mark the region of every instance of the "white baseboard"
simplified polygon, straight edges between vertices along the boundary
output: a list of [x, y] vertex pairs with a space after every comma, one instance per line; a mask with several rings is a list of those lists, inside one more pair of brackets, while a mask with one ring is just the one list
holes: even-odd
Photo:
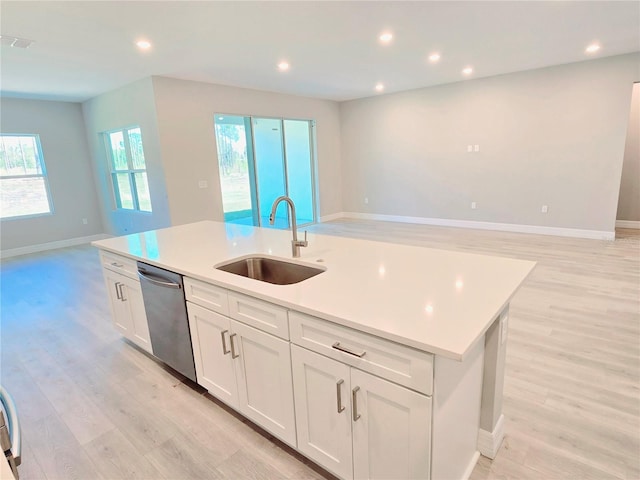
[[345, 213], [343, 212], [339, 212], [337, 213], [336, 213], [320, 217], [319, 220], [320, 223], [328, 222], [334, 220], [342, 218], [345, 218]]
[[388, 215], [351, 212], [343, 212], [342, 216], [346, 218], [387, 221], [392, 222], [411, 223], [453, 227], [475, 229], [504, 231], [520, 233], [524, 233], [548, 235], [581, 238], [604, 240], [615, 240], [615, 231], [588, 230], [558, 227], [551, 227], [527, 225], [461, 220], [433, 218]]
[[478, 450], [482, 455], [491, 459], [494, 459], [502, 443], [504, 436], [504, 415], [501, 414], [492, 432], [491, 432], [479, 428], [478, 437]]
[[111, 235], [103, 234], [99, 234], [90, 236], [79, 237], [46, 243], [4, 250], [0, 250], [0, 258], [6, 258], [49, 250], [84, 244], [89, 243], [93, 241], [106, 239], [111, 237]]
[[480, 456], [480, 452], [476, 451], [466, 469], [462, 477], [462, 480], [468, 480], [472, 473], [477, 463]]
[[639, 221], [638, 221], [616, 220], [616, 228], [638, 229], [640, 229], [640, 221]]

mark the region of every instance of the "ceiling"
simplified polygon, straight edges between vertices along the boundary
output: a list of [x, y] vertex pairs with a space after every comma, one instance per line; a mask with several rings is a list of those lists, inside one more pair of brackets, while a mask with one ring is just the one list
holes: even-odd
[[[640, 51], [640, 2], [608, 1], [495, 2], [359, 1], [146, 1], [1, 1], [0, 6], [0, 33], [35, 41], [28, 49], [1, 46], [0, 90], [2, 95], [55, 100], [82, 101], [145, 77], [157, 75], [342, 101], [376, 95], [375, 84], [384, 83], [384, 93], [393, 92], [633, 52]], [[150, 41], [153, 47], [144, 53], [134, 45], [141, 37]], [[386, 46], [377, 39], [385, 30], [393, 33], [393, 40]], [[586, 46], [596, 41], [603, 47], [595, 54], [585, 54]], [[276, 64], [285, 59], [292, 65], [288, 72], [279, 72]], [[442, 54], [439, 63], [430, 63], [427, 56], [434, 51]], [[461, 72], [464, 67], [472, 65], [474, 72], [466, 78]]]

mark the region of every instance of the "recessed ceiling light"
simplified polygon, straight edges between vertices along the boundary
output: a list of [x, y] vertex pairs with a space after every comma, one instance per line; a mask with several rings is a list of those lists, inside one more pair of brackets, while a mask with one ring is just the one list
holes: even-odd
[[381, 83], [379, 83], [375, 85], [375, 90], [379, 92], [383, 91], [384, 89], [384, 85]]
[[433, 53], [428, 56], [430, 62], [434, 63], [439, 61], [441, 57], [439, 53]]
[[141, 49], [144, 50], [151, 48], [151, 44], [149, 41], [145, 40], [140, 40], [136, 42], [136, 46]]
[[601, 49], [600, 44], [594, 43], [590, 45], [585, 49], [586, 54], [587, 53], [594, 53]]
[[469, 75], [473, 72], [473, 68], [471, 67], [467, 67], [463, 69], [462, 72], [465, 75]]
[[379, 40], [383, 43], [390, 43], [393, 38], [393, 34], [388, 32], [385, 32], [379, 36]]
[[8, 46], [16, 48], [22, 48], [24, 49], [29, 48], [33, 44], [33, 40], [26, 39], [17, 37], [4, 35], [0, 35], [0, 44], [4, 46]]
[[290, 69], [290, 65], [289, 63], [285, 61], [280, 61], [282, 62], [278, 63], [278, 69], [281, 71], [286, 71]]

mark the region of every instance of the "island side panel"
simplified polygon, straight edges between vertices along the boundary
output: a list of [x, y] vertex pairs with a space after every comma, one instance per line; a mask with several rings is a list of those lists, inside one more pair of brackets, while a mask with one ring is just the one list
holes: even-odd
[[469, 477], [479, 457], [477, 441], [481, 402], [484, 356], [484, 343], [481, 338], [470, 350], [463, 361], [457, 361], [439, 356], [435, 356], [434, 374], [432, 437], [432, 455], [431, 480], [449, 479], [465, 480]]
[[498, 316], [485, 334], [485, 352], [480, 427], [478, 435], [478, 448], [481, 454], [491, 459], [495, 458], [504, 437], [504, 420], [502, 412], [507, 340], [507, 331], [509, 312], [508, 305]]

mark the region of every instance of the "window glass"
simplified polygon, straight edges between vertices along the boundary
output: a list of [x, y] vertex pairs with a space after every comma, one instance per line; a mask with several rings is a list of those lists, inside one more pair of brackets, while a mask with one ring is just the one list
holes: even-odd
[[111, 164], [112, 182], [116, 207], [122, 209], [135, 210], [147, 212], [151, 212], [152, 208], [145, 161], [141, 130], [139, 126], [105, 133], [106, 143]]
[[124, 136], [122, 131], [114, 132], [109, 135], [110, 139], [112, 160], [114, 169], [117, 170], [128, 170], [128, 165], [126, 151], [124, 143]]
[[133, 165], [133, 169], [145, 169], [145, 162], [143, 149], [142, 144], [141, 132], [140, 128], [135, 128], [128, 131], [131, 153]]
[[146, 211], [151, 212], [151, 202], [148, 185], [147, 176], [146, 172], [144, 173], [135, 173], [134, 176], [136, 188], [137, 195], [139, 206], [141, 211]]
[[47, 180], [38, 135], [34, 134], [25, 135], [5, 134], [0, 134], [0, 215], [1, 219], [47, 214], [52, 212]]
[[132, 191], [129, 178], [129, 174], [125, 173], [115, 173], [114, 176], [115, 184], [117, 195], [119, 208], [130, 209], [134, 209], [134, 203], [133, 198]]

